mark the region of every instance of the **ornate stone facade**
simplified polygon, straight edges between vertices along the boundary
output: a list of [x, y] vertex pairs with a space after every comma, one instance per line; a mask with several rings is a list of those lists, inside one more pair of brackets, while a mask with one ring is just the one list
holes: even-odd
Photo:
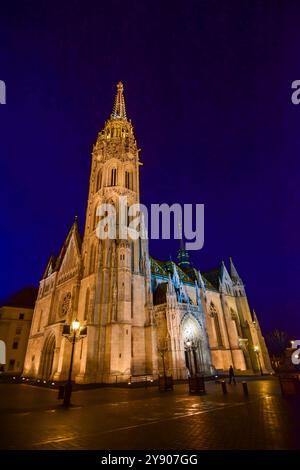
[[71, 345], [62, 334], [64, 325], [77, 318], [87, 329], [87, 336], [77, 344], [74, 358], [73, 377], [78, 383], [111, 382], [127, 382], [131, 377], [156, 376], [164, 369], [176, 378], [186, 378], [188, 374], [200, 373], [213, 374], [217, 370], [227, 370], [231, 364], [240, 371], [251, 372], [259, 370], [258, 357], [254, 350], [255, 345], [259, 347], [261, 364], [265, 372], [271, 371], [268, 355], [256, 316], [251, 315], [243, 284], [232, 263], [230, 276], [223, 263], [220, 270], [202, 274], [191, 266], [183, 245], [178, 252], [178, 263], [157, 261], [149, 257], [147, 240], [99, 240], [96, 234], [98, 219], [97, 208], [100, 203], [111, 203], [119, 213], [119, 196], [127, 196], [128, 205], [140, 202], [139, 174], [139, 153], [131, 122], [127, 119], [122, 84], [118, 83], [117, 92], [112, 114], [101, 131], [93, 148], [89, 190], [84, 235], [81, 240], [76, 219], [56, 260], [51, 256], [41, 281], [31, 329], [25, 361], [24, 375], [59, 381], [66, 380], [70, 361]]

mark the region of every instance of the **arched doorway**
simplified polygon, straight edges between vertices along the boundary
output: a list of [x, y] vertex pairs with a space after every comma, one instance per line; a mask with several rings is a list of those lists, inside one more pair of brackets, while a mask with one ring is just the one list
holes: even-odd
[[54, 357], [55, 345], [55, 336], [52, 334], [50, 334], [45, 341], [44, 346], [42, 352], [40, 366], [40, 371], [39, 375], [42, 379], [46, 380], [50, 380], [52, 375], [53, 361]]
[[204, 372], [204, 367], [200, 327], [197, 321], [191, 316], [187, 316], [184, 320], [182, 324], [182, 332], [184, 345], [185, 357], [185, 363], [189, 373], [191, 377], [198, 375], [202, 375]]

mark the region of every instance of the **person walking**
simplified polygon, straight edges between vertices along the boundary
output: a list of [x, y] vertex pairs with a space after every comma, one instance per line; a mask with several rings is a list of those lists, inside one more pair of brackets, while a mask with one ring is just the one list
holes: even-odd
[[234, 366], [230, 365], [229, 372], [229, 383], [230, 385], [233, 381], [234, 384], [236, 384], [235, 376], [233, 367]]

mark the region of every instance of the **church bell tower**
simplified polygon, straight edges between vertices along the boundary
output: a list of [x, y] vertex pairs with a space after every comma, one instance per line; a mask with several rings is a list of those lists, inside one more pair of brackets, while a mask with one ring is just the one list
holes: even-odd
[[81, 283], [79, 303], [80, 320], [86, 322], [88, 334], [84, 344], [80, 361], [80, 372], [76, 380], [80, 382], [111, 382], [126, 381], [133, 375], [145, 374], [153, 371], [153, 359], [151, 275], [147, 241], [140, 238], [136, 240], [119, 238], [118, 223], [116, 239], [98, 239], [97, 234], [97, 226], [99, 222], [98, 209], [99, 205], [108, 203], [114, 206], [118, 219], [120, 207], [120, 197], [126, 197], [127, 206], [140, 203], [139, 172], [140, 162], [138, 148], [131, 121], [127, 119], [123, 84], [119, 81], [111, 115], [100, 132], [93, 148], [86, 219], [82, 249], [83, 265], [83, 277]]

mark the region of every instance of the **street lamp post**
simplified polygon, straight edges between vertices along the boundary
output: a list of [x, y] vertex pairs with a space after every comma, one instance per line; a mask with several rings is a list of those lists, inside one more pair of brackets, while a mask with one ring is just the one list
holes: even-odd
[[[189, 392], [193, 394], [206, 394], [205, 387], [205, 383], [203, 370], [202, 363], [201, 365], [201, 370], [199, 374], [196, 356], [195, 358], [197, 348], [197, 344], [190, 340], [189, 339], [186, 343], [187, 350], [189, 361], [190, 372], [189, 381]], [[202, 357], [200, 361], [202, 362]]]
[[192, 360], [191, 351], [192, 343], [189, 339], [186, 343], [188, 354], [190, 370], [189, 369], [190, 375], [191, 378], [193, 375], [193, 369]]
[[78, 320], [74, 320], [71, 325], [71, 334], [69, 338], [71, 340], [72, 344], [71, 356], [70, 361], [69, 371], [67, 384], [65, 385], [64, 396], [64, 403], [63, 401], [64, 406], [70, 406], [72, 390], [72, 376], [73, 362], [75, 346], [76, 341], [77, 337], [77, 332], [80, 332], [80, 323]]
[[260, 347], [256, 346], [255, 345], [254, 350], [257, 356], [257, 360], [259, 365], [260, 373], [263, 377], [263, 372], [261, 364], [260, 355], [259, 348]]
[[162, 379], [159, 375], [159, 387], [160, 391], [173, 390], [173, 381], [172, 376], [167, 376], [166, 370], [165, 357], [165, 356], [168, 351], [168, 341], [166, 338], [165, 340], [160, 342], [158, 349], [158, 351], [160, 355], [162, 360], [163, 371], [163, 375]]

